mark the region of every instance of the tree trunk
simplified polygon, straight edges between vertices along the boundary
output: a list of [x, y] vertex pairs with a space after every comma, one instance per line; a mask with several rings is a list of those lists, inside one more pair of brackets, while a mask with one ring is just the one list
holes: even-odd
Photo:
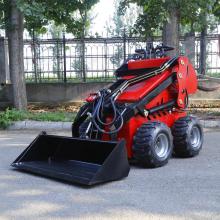
[[9, 44], [9, 66], [12, 85], [13, 91], [13, 103], [14, 107], [20, 110], [26, 109], [27, 107], [27, 101], [26, 88], [24, 74], [24, 64], [23, 43], [23, 15], [19, 10], [16, 5], [16, 0], [10, 0], [10, 1], [9, 23], [7, 32]]
[[185, 37], [185, 54], [189, 59], [193, 65], [194, 67], [195, 65], [195, 54], [196, 56], [195, 51], [195, 32], [190, 32], [186, 34]]
[[170, 15], [169, 19], [164, 25], [163, 29], [163, 33], [162, 40], [164, 45], [170, 46], [176, 48], [172, 51], [167, 52], [167, 55], [172, 56], [178, 55], [179, 53], [179, 14], [177, 8], [175, 11], [174, 9]]

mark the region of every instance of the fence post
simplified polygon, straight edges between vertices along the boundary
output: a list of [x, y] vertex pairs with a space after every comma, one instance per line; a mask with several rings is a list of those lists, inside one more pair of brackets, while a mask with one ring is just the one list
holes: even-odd
[[63, 70], [64, 76], [63, 80], [64, 78], [64, 83], [68, 82], [67, 81], [66, 72], [66, 43], [65, 32], [63, 32]]
[[86, 82], [86, 75], [85, 60], [85, 40], [83, 35], [81, 42], [82, 40], [82, 54], [81, 52], [82, 58], [82, 68], [83, 78], [83, 82]]
[[206, 73], [206, 51], [207, 53], [206, 46], [206, 39], [207, 31], [207, 27], [204, 27], [201, 33], [200, 40], [200, 58], [199, 73], [205, 75]]
[[185, 52], [185, 56], [187, 56], [193, 65], [194, 67], [195, 65], [195, 32], [192, 32], [185, 34], [184, 40]]
[[105, 73], [105, 81], [107, 77], [107, 42], [108, 41], [104, 40], [104, 54], [105, 52], [104, 56], [105, 70], [104, 69]]
[[33, 57], [34, 55], [33, 59], [34, 71], [35, 80], [35, 83], [37, 83], [37, 65], [38, 61], [37, 60], [36, 49], [35, 32], [33, 28], [32, 35], [32, 40], [33, 52]]
[[123, 42], [123, 50], [124, 62], [126, 59], [126, 39], [127, 41], [126, 36], [126, 31], [124, 28]]

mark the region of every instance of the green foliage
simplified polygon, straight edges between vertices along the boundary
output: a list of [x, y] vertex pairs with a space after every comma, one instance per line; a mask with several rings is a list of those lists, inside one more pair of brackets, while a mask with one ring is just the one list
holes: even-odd
[[15, 109], [11, 109], [7, 108], [4, 112], [0, 112], [0, 128], [2, 128], [4, 129], [11, 125], [14, 121], [30, 120], [41, 121], [64, 121], [62, 122], [69, 121], [73, 121], [75, 116], [75, 113], [57, 112], [39, 112], [35, 113], [26, 111], [20, 111]]
[[[112, 37], [124, 37], [124, 35], [131, 37], [134, 33], [133, 31], [133, 27], [137, 18], [139, 8], [138, 6], [134, 4], [130, 5], [130, 8], [127, 10], [122, 14], [121, 11], [120, 7], [119, 7], [122, 1], [123, 0], [115, 0], [114, 3], [114, 13], [112, 17], [107, 23], [105, 28], [106, 28], [108, 34]], [[122, 44], [118, 44], [114, 51], [113, 55], [110, 58], [111, 63], [114, 65], [114, 68], [118, 68], [121, 64], [124, 58], [124, 51], [123, 46]]]
[[[206, 26], [211, 26], [213, 23], [213, 16], [208, 16], [207, 20], [207, 15], [210, 15], [219, 16], [219, 0], [160, 0], [162, 1], [154, 0], [122, 0], [121, 9], [128, 7], [131, 3], [135, 3], [142, 8], [139, 14], [138, 18], [136, 22], [135, 29], [136, 33], [138, 33], [143, 36], [147, 36], [148, 37], [153, 35], [155, 31], [162, 28], [165, 22], [169, 19], [169, 15], [173, 13], [174, 10], [178, 12], [179, 19], [180, 23], [184, 26], [189, 25], [191, 31], [200, 31]], [[125, 11], [121, 10], [123, 12]]]
[[5, 109], [7, 110], [4, 112], [0, 112], [0, 128], [3, 128], [4, 129], [8, 127], [12, 122], [14, 118], [17, 118], [17, 112], [14, 110]]
[[21, 120], [26, 117], [26, 112], [24, 111], [20, 111], [15, 109], [11, 109], [7, 108], [4, 112], [0, 112], [0, 128], [4, 128], [4, 129], [8, 127], [13, 121], [16, 121]]
[[57, 112], [50, 112], [36, 113], [32, 113], [28, 112], [30, 113], [26, 113], [26, 118], [23, 119], [25, 119], [39, 121], [64, 121], [62, 122], [69, 121], [73, 121], [75, 116], [75, 113], [71, 113]]
[[213, 13], [218, 19], [220, 22], [220, 1], [218, 0], [216, 0], [215, 4], [214, 2]]
[[[34, 0], [36, 1], [28, 0], [17, 0], [16, 2], [18, 7], [24, 15], [25, 21], [25, 27], [30, 31], [34, 29], [41, 33], [46, 31], [45, 26], [49, 24], [50, 21], [54, 21], [56, 25], [65, 25], [67, 32], [76, 33], [74, 34], [79, 35], [86, 28], [84, 27], [89, 25], [89, 20], [84, 18], [86, 13], [92, 8], [92, 6], [98, 2], [98, 0], [49, 0], [46, 1], [42, 0]], [[9, 4], [9, 0], [2, 0], [0, 3], [0, 22], [3, 26], [8, 24], [7, 20], [10, 9]], [[78, 13], [80, 16], [78, 17], [74, 16], [74, 13]]]
[[120, 5], [120, 9], [121, 13], [125, 13], [126, 8], [129, 8], [131, 3], [136, 3], [140, 8], [138, 17], [134, 26], [134, 32], [135, 34], [139, 34], [141, 36], [148, 37], [152, 36], [155, 31], [161, 28], [164, 22], [167, 18], [168, 13], [167, 8], [165, 5], [164, 1], [152, 0], [122, 0]]
[[127, 34], [130, 38], [132, 36], [133, 32], [133, 27], [137, 18], [138, 13], [139, 9], [136, 4], [131, 4], [128, 10], [124, 11], [124, 12], [122, 15], [120, 6], [122, 2], [122, 0], [115, 0], [114, 3], [114, 13], [112, 17], [107, 23], [105, 28], [110, 36], [113, 37], [117, 36], [118, 37], [123, 37], [126, 30], [126, 36]]
[[186, 5], [188, 2], [188, 7], [183, 7], [183, 11], [181, 7], [180, 8], [180, 20], [182, 25], [190, 25], [191, 29], [191, 31], [195, 31], [200, 32], [206, 27], [211, 31], [215, 28], [214, 24], [216, 24], [216, 18], [213, 12], [215, 6], [215, 0], [192, 0], [190, 1], [186, 1], [185, 3]]

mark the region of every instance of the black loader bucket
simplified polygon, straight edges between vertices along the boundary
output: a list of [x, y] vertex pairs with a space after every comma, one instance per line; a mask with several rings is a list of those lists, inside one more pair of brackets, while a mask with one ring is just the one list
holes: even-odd
[[127, 176], [129, 172], [129, 166], [124, 141], [115, 142], [111, 142], [95, 140], [91, 140], [68, 137], [40, 134], [22, 153], [12, 164], [12, 166], [22, 170], [45, 176], [84, 185], [92, 185], [109, 181], [117, 180]]

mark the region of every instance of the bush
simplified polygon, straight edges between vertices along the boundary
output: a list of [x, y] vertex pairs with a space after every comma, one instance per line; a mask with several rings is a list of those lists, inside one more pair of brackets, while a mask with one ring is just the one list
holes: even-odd
[[9, 126], [15, 121], [29, 120], [42, 121], [73, 121], [75, 116], [75, 113], [57, 112], [36, 112], [20, 111], [15, 109], [11, 109], [7, 108], [4, 112], [0, 112], [0, 128], [6, 129]]
[[0, 112], [0, 127], [5, 129], [6, 128], [14, 121], [23, 120], [23, 119], [25, 116], [25, 112], [23, 111], [19, 111], [15, 109], [11, 109], [7, 108], [4, 112]]
[[8, 114], [5, 113], [7, 112], [0, 112], [0, 128], [3, 128], [4, 129], [8, 127], [11, 123], [10, 118], [9, 120]]

